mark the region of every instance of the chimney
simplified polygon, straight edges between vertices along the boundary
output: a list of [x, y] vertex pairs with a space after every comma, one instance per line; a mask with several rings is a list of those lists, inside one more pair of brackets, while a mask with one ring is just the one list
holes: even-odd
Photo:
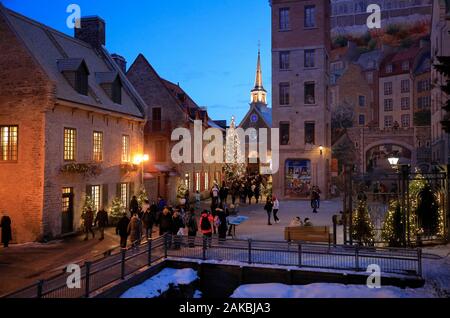
[[105, 42], [106, 37], [105, 32], [106, 24], [104, 20], [97, 16], [93, 16], [89, 17], [81, 17], [81, 28], [75, 28], [75, 38], [83, 41], [89, 44], [96, 49], [100, 49], [102, 45], [105, 45], [106, 41]]
[[111, 56], [115, 62], [125, 75], [127, 67], [127, 62], [125, 58], [123, 56], [116, 54], [112, 54]]

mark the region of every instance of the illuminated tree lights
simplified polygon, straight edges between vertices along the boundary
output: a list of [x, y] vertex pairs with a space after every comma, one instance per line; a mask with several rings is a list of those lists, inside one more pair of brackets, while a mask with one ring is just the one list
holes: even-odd
[[[443, 193], [439, 191], [433, 191], [427, 180], [419, 173], [415, 179], [410, 182], [409, 187], [409, 200], [403, 212], [399, 201], [391, 201], [387, 212], [385, 218], [382, 231], [382, 237], [384, 241], [388, 242], [391, 247], [400, 246], [405, 243], [406, 238], [405, 234], [408, 229], [404, 221], [409, 221], [409, 237], [411, 241], [415, 241], [417, 237], [425, 234], [431, 236], [444, 236], [445, 226], [445, 218], [443, 206]], [[407, 220], [403, 213], [407, 213], [409, 205], [409, 219]]]
[[226, 163], [224, 166], [224, 170], [225, 178], [229, 184], [239, 181], [246, 173], [246, 167], [244, 155], [245, 151], [246, 150], [242, 151], [240, 142], [239, 137], [237, 133], [236, 128], [235, 118], [232, 116], [230, 127], [227, 131], [226, 138], [225, 155], [226, 153]]
[[366, 201], [361, 199], [358, 203], [358, 206], [353, 213], [353, 219], [352, 238], [356, 241], [361, 245], [368, 245], [370, 246], [374, 244], [374, 236], [375, 238], [374, 226], [371, 219]]

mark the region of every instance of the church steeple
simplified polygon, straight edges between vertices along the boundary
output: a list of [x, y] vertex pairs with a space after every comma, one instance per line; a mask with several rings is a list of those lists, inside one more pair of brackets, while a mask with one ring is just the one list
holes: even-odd
[[267, 104], [267, 91], [264, 89], [263, 84], [262, 75], [261, 60], [260, 49], [258, 49], [257, 67], [256, 72], [255, 86], [253, 90], [251, 92], [251, 103], [256, 103]]

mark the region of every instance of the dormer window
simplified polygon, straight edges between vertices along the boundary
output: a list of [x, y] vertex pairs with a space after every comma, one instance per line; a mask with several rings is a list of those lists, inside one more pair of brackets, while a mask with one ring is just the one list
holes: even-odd
[[70, 84], [79, 94], [87, 96], [89, 91], [88, 78], [90, 73], [84, 59], [78, 58], [67, 58], [65, 59], [61, 59], [57, 61], [58, 69], [63, 75]]
[[118, 104], [122, 104], [122, 83], [120, 77], [117, 72], [101, 72], [96, 74], [96, 79], [99, 84], [103, 89], [108, 96], [114, 103]]
[[387, 66], [386, 64], [386, 73], [392, 73], [393, 71], [393, 66], [392, 64], [388, 64]]

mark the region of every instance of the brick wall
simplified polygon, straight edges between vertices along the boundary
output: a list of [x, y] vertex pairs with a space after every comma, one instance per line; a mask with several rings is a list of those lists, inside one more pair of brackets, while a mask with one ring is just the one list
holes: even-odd
[[0, 14], [0, 75], [0, 125], [18, 125], [18, 161], [14, 163], [0, 163], [0, 213], [5, 212], [12, 218], [13, 242], [21, 243], [38, 239], [42, 233], [43, 187], [45, 149], [44, 119], [46, 110], [50, 109], [54, 101], [54, 86], [50, 83], [40, 67], [31, 56], [23, 44], [10, 29], [4, 17]]

